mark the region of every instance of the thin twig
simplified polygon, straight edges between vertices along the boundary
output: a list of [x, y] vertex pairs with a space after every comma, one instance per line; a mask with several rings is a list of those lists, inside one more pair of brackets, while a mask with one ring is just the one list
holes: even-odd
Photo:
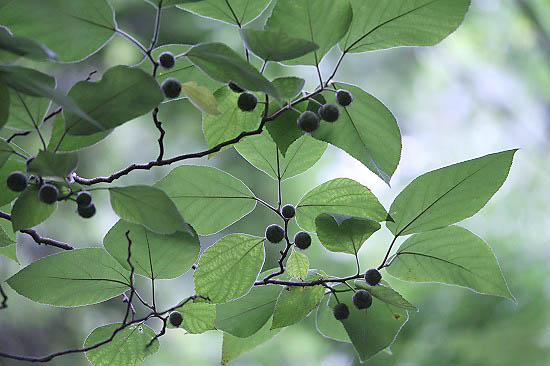
[[6, 141], [8, 143], [10, 143], [15, 137], [22, 136], [26, 136], [32, 132], [33, 131], [20, 131], [22, 132], [17, 132], [12, 134]]
[[133, 310], [132, 320], [134, 320], [135, 311], [132, 306], [132, 301], [135, 291], [134, 283], [133, 281], [135, 269], [131, 261], [131, 249], [132, 241], [129, 235], [131, 231], [127, 230], [125, 234], [128, 244], [128, 251], [127, 262], [131, 269], [129, 279], [130, 291], [130, 295], [128, 298], [128, 304], [125, 316], [124, 317], [123, 324], [126, 324], [127, 322], [130, 311]]
[[8, 297], [4, 291], [1, 285], [0, 286], [0, 294], [2, 297], [2, 302], [0, 304], [0, 309], [4, 309], [8, 307], [7, 303]]

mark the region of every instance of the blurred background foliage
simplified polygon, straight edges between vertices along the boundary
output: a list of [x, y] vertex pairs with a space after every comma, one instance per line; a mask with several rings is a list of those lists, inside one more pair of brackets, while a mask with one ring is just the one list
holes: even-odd
[[[462, 28], [433, 48], [402, 48], [347, 56], [336, 80], [354, 83], [382, 100], [396, 116], [403, 134], [402, 160], [389, 188], [358, 162], [335, 148], [329, 148], [319, 163], [308, 172], [283, 183], [284, 202], [295, 204], [306, 191], [334, 177], [350, 177], [370, 187], [386, 207], [407, 183], [428, 170], [505, 149], [520, 147], [506, 184], [478, 215], [461, 223], [486, 240], [493, 249], [518, 304], [500, 298], [476, 295], [468, 290], [435, 284], [415, 285], [390, 279], [391, 284], [422, 310], [413, 314], [392, 348], [393, 355], [381, 353], [368, 364], [410, 366], [455, 365], [459, 366], [526, 365], [541, 366], [550, 364], [550, 196], [548, 189], [550, 182], [550, 3], [546, 0], [474, 0]], [[125, 307], [120, 298], [90, 307], [63, 309], [34, 304], [8, 289], [9, 309], [0, 312], [0, 342], [2, 350], [34, 355], [81, 346], [88, 333], [97, 326], [119, 321]], [[341, 366], [359, 364], [351, 345], [325, 339], [316, 332], [313, 315], [298, 325], [285, 330], [270, 341], [232, 363], [236, 365]], [[79, 175], [87, 177], [109, 174], [132, 163], [148, 161], [157, 154], [156, 131], [149, 114], [119, 128], [103, 142], [80, 153]], [[70, 205], [61, 205], [55, 215], [37, 229], [40, 233], [82, 247], [101, 246], [103, 236], [117, 220], [103, 191], [93, 195], [99, 208], [97, 216], [84, 222]], [[181, 331], [170, 331], [162, 339], [160, 352], [144, 361], [143, 366], [220, 364], [221, 332], [187, 336]], [[163, 12], [160, 44], [223, 41], [243, 52], [237, 28], [171, 8]], [[95, 70], [102, 71], [117, 64], [136, 64], [142, 57], [127, 41], [117, 36], [107, 47], [83, 62], [65, 65], [32, 64], [56, 76], [63, 91]], [[160, 115], [167, 131], [167, 156], [204, 149], [200, 115], [186, 100], [163, 104]], [[214, 165], [240, 178], [259, 196], [276, 203], [276, 183], [230, 149], [210, 158], [186, 163]], [[153, 27], [154, 9], [143, 0], [112, 0], [119, 26], [147, 44]], [[354, 272], [354, 256], [329, 253], [316, 242], [307, 252], [312, 265], [336, 276]], [[226, 233], [237, 231], [263, 236], [264, 228], [277, 218], [261, 205], [251, 214], [219, 234], [201, 238], [202, 251]], [[193, 293], [192, 272], [173, 281], [159, 281], [157, 302], [162, 309]], [[380, 230], [365, 244], [359, 255], [363, 269], [378, 264], [391, 238], [389, 232]], [[18, 254], [23, 266], [56, 250], [37, 246], [27, 236], [19, 235]], [[314, 88], [317, 78], [314, 67], [284, 67], [270, 63], [266, 76], [297, 75], [309, 79], [305, 87]], [[116, 184], [152, 183], [162, 177], [172, 168], [157, 168], [149, 172], [136, 171]], [[50, 364], [73, 366], [89, 364], [82, 354], [58, 358]], [[0, 257], [0, 279], [6, 279], [20, 268], [15, 262]], [[335, 49], [322, 62], [322, 73], [328, 76], [339, 54]], [[39, 144], [35, 136], [18, 139], [25, 149], [35, 153]], [[279, 248], [271, 247], [265, 268], [274, 267]], [[0, 365], [23, 364], [0, 359]], [[149, 285], [142, 280], [143, 290]]]

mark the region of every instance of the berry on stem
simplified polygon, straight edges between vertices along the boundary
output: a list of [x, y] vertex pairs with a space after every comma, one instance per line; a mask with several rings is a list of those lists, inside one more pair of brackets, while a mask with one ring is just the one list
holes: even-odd
[[163, 92], [167, 98], [175, 98], [179, 96], [181, 92], [182, 86], [181, 88], [181, 84], [177, 79], [173, 78], [168, 78], [163, 81], [161, 85], [161, 90], [162, 88]]
[[78, 206], [78, 213], [81, 217], [86, 218], [91, 218], [96, 212], [96, 208], [94, 204], [92, 202], [90, 205], [86, 206]]
[[311, 111], [306, 111], [302, 113], [301, 113], [297, 120], [297, 123], [300, 128], [305, 132], [312, 132], [316, 130], [319, 126], [320, 124], [319, 116], [315, 113]]
[[301, 231], [295, 235], [294, 240], [294, 244], [299, 248], [303, 250], [307, 249], [311, 244], [311, 237], [307, 232]]
[[372, 304], [372, 296], [367, 290], [361, 289], [357, 291], [356, 291], [352, 298], [354, 305], [359, 309], [364, 309], [369, 308]]
[[175, 64], [175, 59], [174, 55], [170, 52], [164, 52], [162, 53], [161, 53], [158, 59], [160, 66], [166, 69], [168, 69], [172, 68]]
[[181, 313], [176, 311], [177, 312], [172, 312], [169, 317], [170, 324], [175, 327], [179, 327], [182, 323], [183, 321], [183, 317]]
[[280, 242], [284, 237], [284, 230], [281, 226], [276, 224], [272, 224], [267, 227], [266, 230], [265, 236], [268, 241], [275, 244]]
[[334, 317], [338, 320], [344, 320], [348, 318], [349, 316], [349, 309], [347, 305], [343, 303], [337, 303], [333, 309], [333, 313]]
[[78, 206], [82, 206], [84, 207], [90, 205], [92, 202], [92, 198], [91, 194], [87, 191], [82, 191], [77, 194], [76, 201], [78, 205]]
[[281, 212], [282, 216], [286, 219], [290, 219], [294, 217], [295, 215], [295, 208], [293, 205], [289, 204], [282, 206]]
[[367, 270], [364, 276], [365, 281], [371, 286], [375, 286], [379, 283], [382, 278], [382, 276], [378, 270], [374, 268], [370, 268], [372, 269]]
[[348, 91], [343, 89], [339, 89], [336, 94], [336, 98], [339, 104], [344, 107], [349, 105], [353, 102], [353, 98], [352, 94]]
[[252, 111], [256, 108], [257, 104], [258, 101], [256, 96], [255, 95], [251, 93], [245, 92], [240, 95], [238, 99], [238, 107], [243, 111], [248, 112]]
[[22, 172], [18, 171], [14, 171], [8, 175], [6, 183], [9, 189], [16, 192], [22, 192], [26, 188], [28, 183], [27, 178], [27, 176]]
[[335, 122], [339, 117], [339, 112], [340, 114], [338, 107], [334, 104], [324, 104], [318, 109], [318, 113], [322, 119], [328, 122]]
[[58, 189], [55, 185], [46, 183], [40, 187], [38, 194], [39, 194], [39, 199], [43, 202], [47, 204], [52, 204], [57, 201], [57, 200], [59, 196], [59, 191]]

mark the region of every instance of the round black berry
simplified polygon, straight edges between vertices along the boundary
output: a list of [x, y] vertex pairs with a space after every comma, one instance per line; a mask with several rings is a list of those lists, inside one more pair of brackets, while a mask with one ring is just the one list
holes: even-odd
[[170, 52], [164, 52], [162, 53], [161, 53], [158, 59], [158, 61], [163, 68], [168, 69], [172, 68], [175, 64], [175, 60], [174, 55]]
[[312, 132], [316, 130], [319, 126], [320, 122], [319, 118], [317, 114], [311, 111], [306, 111], [302, 113], [301, 113], [297, 120], [298, 125], [303, 131], [308, 132]]
[[254, 94], [246, 92], [240, 95], [238, 99], [238, 107], [243, 111], [248, 112], [253, 111], [256, 107], [258, 100], [257, 102], [257, 98]]
[[236, 83], [232, 81], [231, 80], [228, 84], [229, 88], [234, 92], [236, 93], [240, 93], [244, 92], [244, 89], [242, 88]]
[[372, 304], [372, 295], [366, 290], [363, 289], [356, 291], [352, 298], [354, 305], [359, 309], [364, 309], [369, 308]]
[[343, 320], [348, 318], [349, 316], [349, 309], [347, 305], [342, 303], [337, 303], [333, 309], [333, 311], [334, 317], [338, 320]]
[[87, 191], [82, 191], [77, 194], [76, 201], [78, 205], [78, 206], [82, 206], [84, 207], [90, 205], [92, 202], [92, 198], [91, 194]]
[[18, 171], [14, 171], [8, 175], [6, 183], [9, 189], [16, 192], [22, 192], [27, 186], [27, 179], [26, 175], [22, 172]]
[[78, 213], [81, 217], [86, 218], [91, 218], [96, 212], [96, 208], [94, 204], [92, 202], [90, 205], [86, 206], [78, 206]]
[[40, 187], [38, 194], [39, 194], [39, 199], [43, 202], [47, 204], [52, 204], [57, 201], [57, 200], [59, 196], [59, 191], [58, 189], [55, 185], [46, 183]]
[[311, 244], [311, 237], [307, 232], [301, 231], [296, 234], [294, 238], [294, 244], [299, 248], [303, 250], [307, 249]]
[[339, 104], [344, 107], [349, 105], [353, 102], [353, 98], [352, 94], [348, 91], [347, 90], [339, 89], [336, 94], [336, 98]]
[[182, 323], [183, 321], [183, 317], [181, 313], [179, 312], [172, 312], [169, 317], [170, 324], [175, 327], [179, 327]]
[[179, 96], [181, 92], [182, 86], [181, 88], [181, 84], [177, 79], [173, 78], [167, 78], [162, 82], [161, 87], [166, 97], [171, 98], [175, 98]]
[[289, 219], [293, 218], [295, 215], [295, 208], [293, 205], [289, 204], [285, 205], [284, 205], [281, 210], [281, 213], [284, 218]]
[[272, 243], [279, 243], [284, 237], [284, 229], [280, 226], [276, 224], [272, 224], [272, 225], [267, 226], [265, 235], [267, 240]]
[[325, 104], [319, 108], [318, 113], [321, 118], [322, 119], [328, 122], [335, 122], [339, 117], [339, 111], [338, 107], [334, 104]]
[[380, 281], [382, 277], [382, 276], [378, 270], [374, 268], [370, 268], [372, 269], [367, 270], [365, 274], [364, 278], [367, 283], [372, 286], [376, 286]]

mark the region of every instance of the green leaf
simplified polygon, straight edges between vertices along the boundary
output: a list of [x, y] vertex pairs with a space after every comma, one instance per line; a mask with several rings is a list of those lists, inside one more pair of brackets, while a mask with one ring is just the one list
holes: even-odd
[[179, 4], [185, 3], [189, 3], [202, 1], [204, 0], [144, 0], [147, 2], [153, 5], [158, 8], [159, 4], [164, 10], [164, 8]]
[[[266, 124], [267, 129], [272, 138], [276, 143], [281, 153], [285, 156], [290, 145], [299, 138], [305, 134], [297, 125], [297, 118], [299, 117], [299, 113], [293, 110], [287, 110], [280, 115], [277, 119]], [[294, 107], [298, 110], [301, 111], [305, 111], [305, 104], [303, 103]], [[270, 109], [272, 109], [270, 103]]]
[[8, 120], [8, 117], [10, 113], [10, 93], [8, 88], [5, 83], [1, 82], [0, 83], [0, 129], [4, 127], [4, 126]]
[[[164, 45], [154, 49], [152, 52], [152, 57], [157, 60], [162, 52], [171, 52], [174, 56], [176, 61], [174, 67], [170, 69], [157, 68], [156, 80], [160, 83], [169, 77], [175, 78], [183, 83], [195, 81], [199, 85], [204, 87], [213, 92], [223, 86], [223, 84], [212, 79], [189, 61], [184, 55], [193, 45], [175, 44], [171, 44], [169, 45]], [[151, 63], [145, 56], [143, 60], [139, 65], [139, 68], [150, 74], [152, 69]]]
[[331, 296], [327, 296], [322, 299], [320, 304], [317, 309], [316, 318], [316, 327], [318, 332], [325, 337], [335, 340], [343, 342], [352, 343], [341, 321], [335, 319], [334, 317], [332, 308], [328, 306], [328, 302], [331, 300]]
[[188, 165], [175, 168], [165, 177], [154, 185], [163, 190], [174, 202], [179, 210], [199, 235], [207, 235], [215, 233], [237, 221], [252, 211], [256, 205], [255, 196], [242, 181], [225, 172], [213, 167]]
[[0, 226], [0, 247], [6, 247], [16, 243], [15, 239], [9, 236], [3, 226]]
[[[134, 366], [140, 363], [146, 358], [156, 353], [160, 346], [157, 338], [149, 347], [149, 344], [155, 336], [155, 331], [143, 323], [129, 326], [116, 333], [113, 340], [101, 346], [86, 352], [86, 356], [92, 366]], [[88, 347], [106, 340], [110, 338], [116, 329], [120, 327], [120, 322], [99, 327], [93, 330], [84, 343], [84, 347]]]
[[235, 337], [225, 332], [223, 336], [222, 355], [222, 365], [227, 365], [227, 363], [235, 359], [244, 353], [248, 352], [269, 340], [279, 333], [283, 329], [271, 329], [272, 322], [268, 321], [257, 333], [247, 338], [241, 338]]
[[213, 42], [211, 43], [204, 43], [194, 46], [185, 53], [185, 56], [208, 75], [215, 80], [225, 83], [233, 81], [246, 90], [261, 92], [268, 94], [278, 99], [278, 93], [274, 86], [249, 63], [225, 44]]
[[178, 1], [178, 7], [198, 15], [222, 21], [231, 24], [238, 25], [239, 27], [248, 23], [258, 16], [266, 8], [270, 1], [271, 0], [230, 0], [226, 1], [212, 0], [205, 0], [201, 1]]
[[162, 234], [172, 234], [178, 231], [184, 230], [190, 232], [190, 228], [185, 223], [178, 211], [174, 203], [161, 189], [144, 185], [134, 185], [136, 186], [118, 187], [109, 188], [111, 205], [116, 214], [122, 219], [131, 223], [141, 224], [150, 230]]
[[0, 32], [0, 51], [8, 52], [18, 56], [36, 60], [54, 60], [58, 57], [55, 53], [46, 47], [28, 38], [13, 36], [6, 32]]
[[[200, 334], [210, 330], [215, 330], [216, 305], [203, 302], [190, 302], [181, 307], [175, 309], [183, 315], [183, 323], [179, 326], [184, 329], [191, 334]], [[170, 324], [169, 324], [169, 328], [176, 328]]]
[[316, 233], [321, 243], [328, 251], [337, 252], [341, 252], [356, 255], [364, 242], [375, 232], [380, 229], [381, 225], [378, 222], [367, 219], [347, 216], [328, 214], [321, 214], [315, 218]]
[[305, 55], [319, 49], [318, 45], [308, 40], [291, 37], [279, 29], [272, 31], [252, 29], [241, 29], [240, 33], [244, 41], [246, 47], [256, 55], [265, 61], [281, 61], [294, 59]]
[[71, 135], [89, 135], [102, 131], [112, 129], [128, 121], [147, 113], [160, 104], [165, 97], [156, 81], [142, 70], [121, 65], [110, 68], [104, 74], [101, 80], [96, 82], [84, 81], [79, 82], [73, 86], [68, 95], [77, 103], [82, 110], [98, 122], [99, 126], [92, 125], [73, 113], [64, 112], [67, 133]]
[[116, 27], [113, 10], [107, 1], [103, 0], [90, 1], [86, 0], [73, 0], [68, 2], [64, 0], [28, 0], [22, 1], [0, 0], [0, 24], [4, 25], [17, 36], [27, 37], [45, 45], [56, 53], [62, 62], [81, 60], [104, 46], [114, 34]]
[[103, 248], [86, 248], [67, 251], [41, 258], [24, 268], [6, 281], [11, 288], [21, 295], [33, 301], [45, 304], [68, 307], [94, 304], [117, 296], [129, 289], [128, 280], [129, 273], [116, 262]]
[[195, 82], [186, 82], [181, 84], [183, 91], [193, 105], [200, 110], [205, 113], [213, 115], [219, 115], [220, 113], [217, 108], [217, 104], [216, 99], [210, 90], [205, 87], [199, 85]]
[[14, 231], [33, 227], [45, 221], [57, 208], [57, 202], [51, 204], [47, 204], [39, 200], [38, 193], [39, 189], [37, 185], [31, 185], [19, 195], [13, 207], [12, 214], [12, 226]]
[[268, 133], [265, 131], [261, 134], [247, 137], [240, 141], [235, 147], [240, 154], [249, 162], [254, 166], [276, 180], [279, 178], [285, 180], [302, 173], [310, 168], [321, 158], [327, 147], [327, 144], [316, 140], [305, 134], [297, 140], [289, 147], [284, 158]]
[[393, 289], [387, 283], [383, 284], [381, 283], [375, 286], [370, 286], [364, 281], [359, 280], [355, 280], [355, 287], [359, 289], [364, 289], [369, 291], [372, 296], [378, 299], [387, 304], [395, 306], [404, 309], [414, 311], [418, 311], [418, 308], [405, 299], [403, 296]]
[[470, 0], [411, 0], [405, 2], [401, 0], [386, 0], [382, 2], [374, 0], [351, 0], [354, 18], [348, 34], [341, 43], [341, 48], [347, 52], [362, 52], [401, 46], [428, 46], [435, 45], [457, 29], [462, 22], [470, 4]]
[[342, 215], [346, 215], [370, 219], [376, 221], [386, 221], [387, 213], [376, 197], [368, 188], [353, 180], [346, 178], [337, 178], [324, 183], [307, 193], [301, 200], [296, 208], [296, 216], [297, 222], [302, 229], [311, 232], [315, 230], [315, 220], [317, 216], [323, 213], [330, 213]]
[[0, 168], [6, 163], [12, 154], [13, 153], [13, 149], [11, 147], [4, 139], [0, 138]]
[[[14, 89], [10, 91], [10, 102], [11, 100], [9, 120], [6, 127], [22, 130], [36, 129], [35, 127], [42, 125], [43, 119], [51, 103], [49, 99], [40, 97], [34, 97], [24, 94]], [[56, 83], [52, 80], [48, 85], [53, 88]]]
[[295, 324], [307, 317], [318, 305], [324, 295], [325, 289], [323, 286], [317, 285], [319, 286], [310, 286], [304, 287], [292, 286], [288, 289], [283, 290], [279, 296], [274, 311], [272, 329], [281, 328]]
[[281, 78], [273, 79], [272, 83], [278, 91], [279, 94], [282, 101], [287, 102], [291, 100], [299, 94], [301, 93], [305, 84], [305, 80], [301, 78], [295, 77], [279, 77]]
[[[377, 99], [356, 86], [342, 83], [333, 83], [335, 88], [348, 90], [352, 93], [354, 100], [352, 104], [347, 107], [339, 107], [340, 111], [339, 119], [333, 123], [321, 123], [320, 128], [313, 132], [312, 136], [320, 140], [325, 141], [343, 150], [362, 163], [388, 184], [399, 163], [401, 152], [401, 134], [395, 118], [389, 109]], [[335, 92], [327, 92], [323, 93], [328, 103], [337, 104]]]
[[210, 148], [228, 140], [236, 137], [244, 131], [251, 131], [257, 129], [260, 123], [262, 108], [258, 107], [252, 112], [244, 112], [239, 109], [237, 103], [239, 95], [226, 87], [218, 89], [214, 94], [220, 115], [211, 115], [203, 114], [202, 122], [204, 135]]
[[197, 268], [194, 273], [196, 293], [207, 297], [214, 303], [223, 303], [242, 296], [249, 292], [257, 278], [265, 258], [265, 252], [263, 244], [264, 238], [241, 234], [231, 234], [222, 238], [204, 252], [201, 257]]
[[[368, 309], [360, 310], [353, 305], [352, 296], [350, 292], [337, 295], [340, 302], [348, 306], [350, 313], [349, 317], [341, 322], [351, 341], [362, 363], [383, 350], [389, 348], [408, 319], [408, 311], [389, 305], [375, 298], [372, 304]], [[332, 295], [328, 303], [331, 312], [336, 303], [335, 299]], [[340, 286], [336, 286], [337, 289], [343, 289], [348, 287]]]
[[450, 226], [445, 228], [415, 235], [407, 239], [398, 250], [395, 258], [387, 269], [388, 273], [400, 279], [416, 282], [437, 282], [461, 286], [482, 294], [496, 295], [508, 298], [515, 301], [507, 286], [495, 256], [487, 244], [480, 238], [466, 229], [456, 226]]
[[309, 261], [308, 257], [304, 254], [300, 252], [295, 249], [293, 249], [287, 261], [286, 266], [287, 271], [290, 276], [304, 280], [306, 279], [309, 269]]
[[236, 337], [243, 338], [249, 337], [258, 332], [271, 317], [273, 313], [277, 299], [281, 291], [282, 287], [275, 285], [268, 285], [264, 286], [254, 286], [247, 295], [235, 300], [220, 304], [216, 306], [216, 320], [215, 322], [216, 328], [232, 335]]
[[48, 151], [40, 150], [38, 154], [28, 165], [27, 171], [34, 173], [41, 177], [56, 177], [65, 178], [76, 169], [78, 162], [78, 155], [69, 153], [59, 154]]
[[20, 158], [16, 156], [11, 156], [6, 162], [3, 166], [0, 166], [0, 206], [4, 205], [12, 201], [22, 193], [11, 191], [7, 186], [7, 178], [10, 173], [14, 171], [20, 171], [25, 172], [26, 168], [26, 163]]
[[21, 264], [18, 259], [17, 256], [16, 248], [16, 244], [10, 244], [12, 245], [4, 246], [0, 247], [0, 256], [3, 256], [14, 261], [18, 264], [20, 265]]
[[274, 31], [281, 29], [286, 33], [296, 37], [309, 40], [320, 47], [315, 52], [290, 61], [284, 62], [290, 64], [302, 64], [315, 65], [319, 64], [324, 55], [345, 35], [348, 30], [352, 20], [353, 15], [351, 6], [347, 0], [334, 1], [332, 0], [304, 0], [300, 1], [290, 0], [279, 0], [275, 6], [266, 24], [265, 30]]
[[55, 151], [56, 149], [60, 152], [70, 152], [80, 150], [94, 145], [101, 141], [111, 134], [112, 130], [103, 131], [88, 135], [76, 136], [65, 134], [65, 121], [62, 114], [58, 114], [54, 119], [52, 133], [47, 147], [49, 151]]
[[386, 223], [389, 230], [397, 236], [432, 230], [452, 224], [472, 216], [480, 210], [498, 190], [506, 179], [516, 150], [508, 150], [452, 165], [423, 174], [411, 182], [396, 198], [390, 208], [389, 214], [394, 221]]
[[127, 260], [128, 252], [128, 243], [125, 233], [129, 230], [129, 236], [132, 241], [131, 250], [131, 261], [135, 269], [135, 273], [153, 279], [168, 279], [175, 278], [187, 272], [198, 257], [200, 249], [200, 244], [197, 236], [186, 232], [178, 232], [168, 235], [157, 234], [146, 229], [140, 225], [119, 220], [109, 231], [103, 239], [104, 248], [126, 269], [130, 270]]

